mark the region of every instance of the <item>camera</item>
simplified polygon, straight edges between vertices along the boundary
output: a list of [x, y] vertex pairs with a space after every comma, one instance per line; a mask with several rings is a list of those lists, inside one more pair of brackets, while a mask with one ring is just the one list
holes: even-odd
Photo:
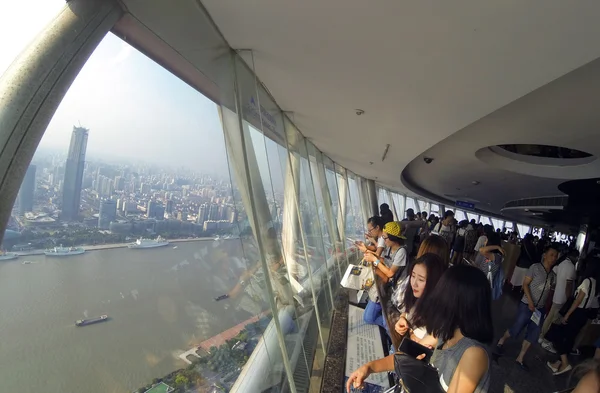
[[429, 157], [424, 157], [423, 159], [426, 164], [430, 164], [432, 163], [434, 159]]

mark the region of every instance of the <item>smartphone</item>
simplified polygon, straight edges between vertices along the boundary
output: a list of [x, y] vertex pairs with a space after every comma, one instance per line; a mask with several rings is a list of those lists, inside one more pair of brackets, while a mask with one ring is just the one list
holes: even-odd
[[405, 337], [400, 344], [399, 351], [408, 355], [415, 358], [425, 353], [425, 359], [421, 359], [428, 364], [433, 353], [433, 350], [420, 344]]

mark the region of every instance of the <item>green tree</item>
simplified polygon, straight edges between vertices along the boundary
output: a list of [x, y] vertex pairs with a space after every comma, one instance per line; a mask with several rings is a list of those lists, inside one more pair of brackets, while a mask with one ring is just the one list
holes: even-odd
[[185, 376], [181, 374], [178, 374], [175, 379], [175, 385], [179, 387], [184, 386], [185, 386], [189, 383], [189, 379]]

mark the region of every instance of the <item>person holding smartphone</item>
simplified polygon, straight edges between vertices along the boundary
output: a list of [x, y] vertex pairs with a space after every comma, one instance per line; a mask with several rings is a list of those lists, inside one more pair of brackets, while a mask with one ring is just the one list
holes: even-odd
[[386, 246], [385, 241], [383, 238], [383, 230], [384, 226], [382, 218], [378, 216], [374, 216], [369, 218], [367, 222], [367, 233], [365, 233], [365, 237], [370, 243], [368, 245], [361, 241], [356, 241], [355, 243], [359, 250], [364, 253], [368, 252], [372, 252], [379, 256], [381, 255]]
[[[381, 255], [377, 255], [375, 252], [367, 251], [364, 256], [364, 260], [372, 264], [376, 273], [384, 282], [388, 282], [401, 274], [407, 263], [407, 253], [403, 243], [405, 239], [401, 234], [400, 226], [395, 222], [390, 222], [385, 225], [382, 237], [385, 243], [385, 249]], [[380, 303], [369, 300], [365, 309], [364, 316], [364, 321], [369, 324], [375, 324], [385, 328], [388, 332], [388, 327], [383, 316], [382, 309]]]
[[[430, 362], [438, 371], [440, 384], [443, 390], [458, 393], [486, 393], [490, 390], [491, 372], [491, 360], [485, 346], [493, 340], [493, 328], [491, 312], [491, 288], [485, 275], [478, 269], [472, 266], [460, 265], [449, 268], [440, 279], [421, 311], [426, 330], [439, 339], [435, 346]], [[396, 371], [401, 375], [401, 370], [394, 370], [394, 354], [365, 364], [353, 372], [348, 379], [346, 387], [348, 393], [354, 388], [361, 388], [366, 378], [373, 373]], [[422, 359], [421, 354], [416, 359]]]

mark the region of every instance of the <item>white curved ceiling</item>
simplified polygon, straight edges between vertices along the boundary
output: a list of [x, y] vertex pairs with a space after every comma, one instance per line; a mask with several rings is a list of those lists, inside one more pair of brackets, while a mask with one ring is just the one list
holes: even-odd
[[[381, 0], [373, 3], [362, 0], [297, 1], [265, 0], [238, 1], [223, 0], [180, 0], [183, 5], [201, 1], [233, 49], [252, 49], [258, 75], [282, 108], [288, 111], [302, 133], [333, 159], [357, 173], [399, 190], [405, 190], [400, 174], [413, 159], [463, 128], [519, 98], [600, 56], [600, 22], [600, 1], [582, 0], [575, 3], [562, 0], [426, 1]], [[458, 149], [450, 153], [421, 186], [439, 195], [454, 194], [457, 172], [468, 178], [491, 178], [493, 182], [516, 181], [496, 196], [490, 197], [490, 211], [498, 212], [502, 201], [514, 199], [525, 192], [547, 193], [555, 189], [556, 181], [537, 178], [526, 183], [536, 188], [521, 189], [522, 181], [492, 167], [468, 165], [462, 155], [475, 152]], [[152, 6], [155, 12], [138, 17], [147, 27], [160, 22], [162, 28], [176, 22], [178, 34], [170, 35], [168, 43], [193, 58], [193, 40], [201, 40], [192, 34], [197, 28], [189, 17], [183, 21], [163, 16], [175, 13], [173, 3], [165, 0], [124, 0], [127, 5]], [[544, 116], [542, 112], [534, 120], [540, 123], [532, 142], [542, 143]], [[488, 127], [480, 129], [483, 142], [505, 131]], [[392, 145], [384, 164], [380, 159], [387, 143]], [[559, 110], [578, 112], [576, 104]], [[366, 112], [361, 117], [354, 114], [358, 107]], [[527, 122], [528, 113], [521, 113], [524, 118], [512, 120]], [[485, 191], [496, 195], [496, 187]]]

